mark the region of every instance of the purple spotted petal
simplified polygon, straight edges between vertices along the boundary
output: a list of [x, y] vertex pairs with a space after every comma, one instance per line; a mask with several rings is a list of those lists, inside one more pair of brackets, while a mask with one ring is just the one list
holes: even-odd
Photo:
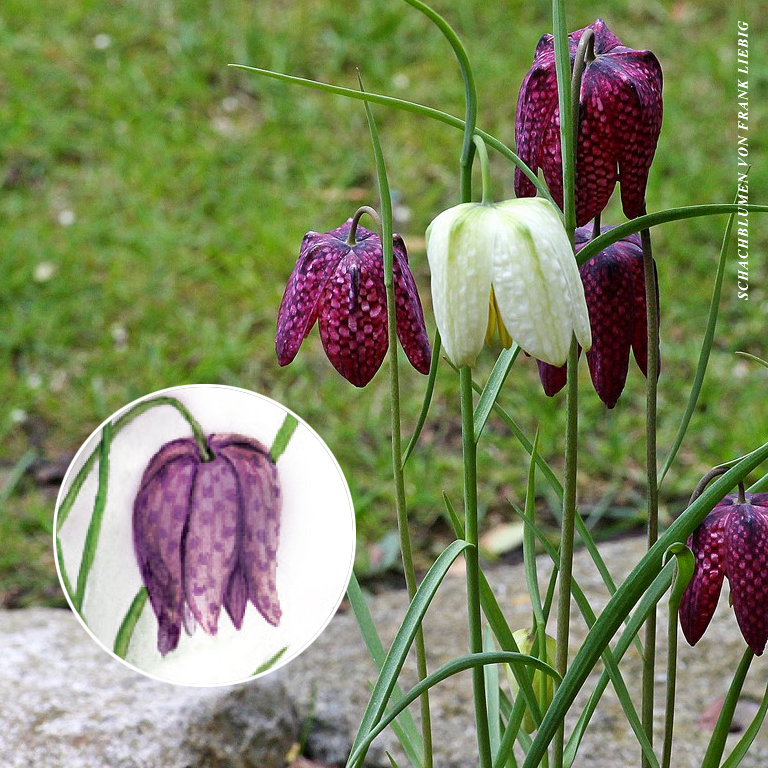
[[281, 366], [289, 364], [295, 357], [302, 342], [313, 326], [317, 318], [319, 300], [328, 281], [339, 263], [339, 249], [343, 244], [334, 233], [325, 233], [309, 232], [304, 237], [296, 265], [288, 281], [278, 313], [276, 339], [276, 348], [278, 361]]
[[[587, 356], [592, 381], [598, 395], [608, 408], [613, 408], [621, 395], [626, 381], [630, 348], [634, 350], [636, 360], [644, 374], [647, 369], [647, 327], [643, 259], [639, 237], [634, 235], [616, 242], [584, 263], [580, 268], [590, 320], [593, 344]], [[565, 368], [555, 368], [539, 361], [539, 374], [545, 393], [551, 397], [562, 389], [566, 382]], [[592, 227], [582, 227], [575, 231], [575, 245], [577, 253], [592, 237]], [[607, 232], [611, 227], [603, 227], [600, 232]]]
[[233, 435], [218, 435], [210, 440], [211, 448], [229, 462], [236, 474], [242, 500], [242, 532], [238, 553], [238, 575], [232, 584], [233, 607], [238, 608], [241, 589], [268, 622], [278, 626], [282, 613], [276, 587], [277, 553], [282, 502], [276, 468], [266, 448], [260, 442]]
[[[591, 27], [595, 33], [595, 59], [585, 68], [580, 96], [580, 122], [576, 161], [576, 212], [578, 225], [584, 225], [604, 209], [618, 180], [621, 184], [622, 202], [625, 214], [633, 218], [644, 212], [647, 177], [660, 132], [662, 117], [662, 72], [656, 57], [648, 51], [635, 51], [624, 46], [599, 18]], [[544, 35], [538, 44], [532, 67], [523, 82], [518, 101], [515, 132], [518, 153], [534, 172], [541, 168], [553, 199], [562, 207], [562, 173], [554, 46], [552, 35]], [[517, 197], [534, 196], [535, 186], [516, 169], [515, 190]], [[583, 29], [569, 35], [570, 56], [572, 61]]]
[[248, 600], [248, 593], [244, 575], [239, 563], [236, 563], [224, 596], [224, 606], [236, 629], [241, 630], [243, 619]]
[[[318, 321], [321, 339], [328, 359], [342, 376], [358, 387], [365, 386], [373, 377], [383, 362], [388, 346], [385, 293], [383, 275], [383, 257], [379, 237], [372, 236], [358, 241], [354, 247], [348, 247], [327, 284], [321, 298]], [[361, 234], [362, 227], [358, 227], [357, 234]]]
[[694, 574], [683, 596], [680, 607], [680, 622], [682, 630], [689, 644], [695, 645], [701, 637], [709, 624], [716, 609], [726, 570], [725, 529], [731, 506], [718, 506], [705, 519], [688, 540], [688, 545], [693, 551], [695, 558]]
[[762, 655], [768, 640], [768, 506], [748, 504], [733, 505], [725, 527], [726, 559], [725, 565], [729, 581], [734, 612], [739, 626], [747, 643], [757, 656]]
[[240, 536], [239, 526], [240, 496], [235, 474], [229, 462], [218, 455], [213, 461], [199, 464], [191, 496], [188, 523], [183, 552], [185, 598], [196, 620], [207, 634], [213, 635], [217, 633], [218, 620], [224, 597], [236, 561], [237, 543]]
[[134, 505], [133, 518], [134, 547], [142, 580], [148, 590], [150, 602], [158, 621], [158, 649], [163, 656], [178, 646], [184, 611], [183, 571], [181, 545], [188, 516], [190, 494], [199, 460], [195, 440], [185, 439], [166, 444], [153, 458], [145, 471]]
[[399, 340], [409, 360], [415, 369], [423, 374], [428, 374], [431, 361], [431, 346], [427, 335], [422, 308], [417, 288], [409, 267], [405, 245], [400, 235], [395, 235], [393, 245], [393, 277], [395, 288], [396, 314], [396, 329]]

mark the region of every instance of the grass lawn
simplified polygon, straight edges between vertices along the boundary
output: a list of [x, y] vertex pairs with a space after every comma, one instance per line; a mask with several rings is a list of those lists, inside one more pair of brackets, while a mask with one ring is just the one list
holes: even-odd
[[[283, 402], [311, 423], [334, 451], [350, 483], [357, 511], [361, 568], [395, 526], [390, 485], [386, 371], [360, 392], [340, 378], [326, 360], [315, 331], [291, 366], [280, 370], [274, 355], [274, 316], [305, 231], [334, 229], [364, 203], [377, 203], [372, 160], [362, 104], [269, 81], [226, 67], [228, 62], [245, 63], [354, 87], [359, 66], [367, 89], [429, 104], [461, 116], [463, 88], [447, 44], [420, 14], [398, 0], [363, 0], [353, 3], [216, 0], [79, 0], [75, 2], [4, 0], [0, 14], [0, 604], [60, 603], [50, 541], [57, 471], [103, 419], [138, 396], [179, 383], [219, 382], [253, 389]], [[569, 3], [569, 26], [578, 29], [600, 15], [627, 45], [654, 50], [665, 72], [665, 119], [648, 191], [649, 209], [734, 200], [736, 181], [736, 19], [750, 23], [750, 201], [768, 203], [768, 20], [754, 6], [742, 12], [715, 0]], [[735, 252], [726, 275], [719, 331], [702, 397], [678, 462], [662, 486], [662, 512], [673, 517], [707, 467], [748, 451], [767, 438], [766, 371], [733, 356], [736, 349], [766, 357], [768, 222], [751, 216], [750, 301], [737, 300]], [[725, 219], [721, 217], [669, 224], [654, 233], [663, 307], [659, 445], [662, 458], [674, 438], [695, 370]], [[460, 132], [414, 115], [375, 109], [396, 201], [396, 228], [404, 235], [433, 332], [423, 231], [435, 213], [457, 201]], [[474, 63], [480, 96], [480, 126], [512, 145], [517, 92], [540, 35], [550, 29], [549, 2], [435, 2], [456, 27]], [[602, 408], [582, 367], [580, 507], [603, 515], [609, 529], [642, 519], [644, 381], [633, 363], [624, 396], [613, 412]], [[460, 501], [461, 467], [456, 376], [443, 364], [423, 439], [409, 466], [407, 487], [422, 564], [446, 536], [440, 490]], [[503, 424], [492, 416], [480, 453], [481, 499], [488, 527], [510, 518], [508, 500], [521, 502], [527, 457]], [[508, 380], [501, 401], [529, 434], [541, 428], [541, 451], [556, 464], [563, 447], [563, 395], [548, 400], [541, 391], [532, 361], [520, 358]], [[403, 366], [403, 417], [406, 439], [420, 407], [424, 378]], [[512, 167], [492, 154], [494, 188], [498, 199], [512, 195]], [[476, 375], [483, 382], [496, 355], [485, 351]], [[614, 206], [602, 223], [623, 220]]]

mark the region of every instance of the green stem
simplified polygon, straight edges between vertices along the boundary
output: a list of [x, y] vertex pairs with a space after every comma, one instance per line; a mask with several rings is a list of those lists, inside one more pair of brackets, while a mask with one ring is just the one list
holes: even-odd
[[[556, 653], [556, 669], [561, 676], [565, 675], [568, 665], [568, 656], [573, 560], [578, 450], [578, 345], [574, 335], [571, 342], [567, 366], [566, 435], [565, 458], [565, 479], [561, 533], [559, 573], [559, 587], [557, 609]], [[564, 727], [560, 726], [553, 742], [553, 768], [562, 768], [564, 741]]]
[[[186, 407], [173, 397], [163, 396], [143, 401], [127, 411], [110, 427], [113, 438], [124, 428], [136, 418], [151, 409], [158, 406], [167, 405], [174, 407], [191, 427], [203, 461], [208, 461], [213, 458], [210, 454], [202, 428]], [[65, 496], [58, 510], [56, 521], [56, 527], [58, 532], [67, 518], [82, 486], [96, 461], [99, 451], [98, 446], [86, 460], [76, 475]]]
[[361, 206], [355, 213], [352, 219], [350, 227], [350, 231], [346, 243], [353, 247], [356, 243], [356, 230], [362, 216], [366, 214], [372, 218], [381, 231], [382, 226], [382, 222], [377, 212], [371, 206]]
[[82, 614], [82, 608], [88, 577], [94, 561], [102, 521], [106, 506], [109, 474], [109, 454], [112, 438], [112, 425], [107, 421], [102, 430], [102, 435], [99, 446], [99, 456], [98, 487], [91, 518], [85, 540], [73, 603], [76, 611]]
[[482, 182], [482, 203], [486, 205], [491, 205], [493, 201], [491, 192], [490, 171], [488, 155], [484, 140], [480, 136], [475, 135], [473, 140], [476, 147], [480, 163]]
[[[656, 437], [657, 433], [657, 393], [659, 369], [659, 323], [658, 290], [649, 229], [644, 229], [641, 234], [645, 280], [645, 293], [647, 308], [647, 343], [648, 351], [646, 397], [646, 462], [648, 517], [648, 550], [654, 545], [658, 538], [658, 477]], [[655, 609], [649, 614], [645, 627], [642, 684], [642, 699], [641, 714], [643, 728], [652, 746], [653, 739], [654, 690], [657, 613]], [[649, 768], [649, 762], [642, 753], [642, 768]]]
[[[380, 221], [383, 256], [384, 278], [387, 305], [391, 430], [391, 442], [393, 477], [395, 488], [395, 501], [401, 552], [409, 600], [413, 601], [418, 587], [413, 558], [405, 490], [402, 448], [397, 330], [396, 325], [396, 299], [394, 289], [393, 258], [393, 221], [391, 195], [380, 141], [370, 105], [366, 101], [365, 108], [370, 131], [377, 170], [381, 211], [381, 218], [371, 209], [360, 211], [369, 213], [376, 220]], [[420, 700], [421, 708], [421, 723], [424, 753], [424, 768], [431, 768], [433, 764], [430, 705], [428, 692], [426, 688]], [[428, 674], [423, 628], [419, 625], [415, 638], [418, 680], [424, 680]]]
[[677, 651], [678, 645], [678, 605], [674, 605], [670, 601], [668, 620], [667, 643], [666, 701], [665, 706], [665, 718], [664, 739], [661, 768], [670, 768], [674, 728], [674, 716], [676, 685]]
[[[482, 634], [479, 577], [476, 444], [474, 437], [474, 412], [471, 368], [464, 366], [459, 369], [462, 427], [462, 437], [464, 472], [465, 538], [470, 545], [465, 552], [470, 644], [470, 653], [482, 653]], [[489, 735], [484, 676], [481, 668], [475, 668], [473, 672], [473, 682], [475, 713], [480, 764], [480, 768], [491, 768], [492, 760]]]

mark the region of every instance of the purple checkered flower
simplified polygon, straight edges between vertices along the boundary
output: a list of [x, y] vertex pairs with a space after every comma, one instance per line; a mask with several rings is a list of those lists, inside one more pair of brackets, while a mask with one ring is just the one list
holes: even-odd
[[276, 572], [281, 496], [276, 467], [267, 448], [254, 439], [234, 434], [211, 434], [206, 442], [214, 458], [204, 462], [194, 438], [185, 438], [168, 442], [154, 455], [144, 473], [134, 505], [133, 520], [134, 546], [143, 583], [158, 621], [158, 649], [163, 656], [178, 646], [182, 624], [190, 635], [198, 623], [208, 635], [216, 635], [222, 605], [239, 631], [249, 599], [270, 625], [278, 626], [282, 614], [276, 588]]
[[[358, 225], [350, 242], [351, 218], [343, 226], [326, 233], [309, 232], [305, 235], [297, 262], [286, 287], [277, 318], [276, 348], [279, 365], [284, 366], [294, 359], [302, 342], [317, 321], [326, 355], [338, 372], [355, 386], [364, 387], [373, 377], [383, 362], [388, 346], [388, 329], [382, 246], [380, 236]], [[405, 244], [398, 234], [393, 239], [393, 274], [395, 287], [397, 335], [410, 362], [421, 374], [429, 373], [431, 351], [418, 292], [409, 268]]]
[[[589, 27], [569, 34], [569, 45], [572, 64], [581, 37], [586, 29], [593, 29], [595, 58], [588, 62], [583, 76], [580, 97], [580, 120], [576, 164], [576, 204], [577, 226], [584, 225], [605, 209], [616, 182], [620, 181], [623, 210], [631, 219], [644, 213], [646, 184], [662, 123], [662, 71], [654, 53], [629, 49], [609, 30], [602, 19], [598, 19]], [[515, 132], [518, 156], [535, 172], [541, 167], [550, 192], [561, 209], [563, 204], [559, 113], [553, 36], [546, 33], [537, 45], [532, 67], [523, 81], [517, 105]], [[531, 182], [516, 168], [515, 192], [518, 197], [533, 197], [537, 191]]]
[[747, 494], [740, 500], [734, 495], [723, 498], [708, 515], [687, 542], [695, 557], [694, 575], [683, 596], [680, 608], [680, 620], [683, 633], [690, 644], [695, 645], [706, 630], [716, 609], [724, 578], [728, 578], [731, 592], [730, 596], [737, 622], [745, 640], [757, 656], [762, 654], [768, 640], [768, 492], [754, 495]]
[[[592, 347], [587, 353], [587, 360], [593, 384], [598, 395], [609, 409], [615, 406], [623, 390], [628, 372], [630, 348], [634, 353], [635, 359], [643, 374], [647, 375], [648, 346], [647, 341], [647, 313], [642, 249], [639, 236], [635, 234], [614, 243], [584, 263], [580, 268], [592, 333]], [[539, 361], [539, 374], [545, 393], [551, 397], [561, 390], [566, 382], [566, 367], [558, 368]], [[575, 230], [575, 247], [577, 252], [589, 242], [592, 232], [591, 226]], [[601, 232], [607, 231], [612, 227], [602, 227]]]

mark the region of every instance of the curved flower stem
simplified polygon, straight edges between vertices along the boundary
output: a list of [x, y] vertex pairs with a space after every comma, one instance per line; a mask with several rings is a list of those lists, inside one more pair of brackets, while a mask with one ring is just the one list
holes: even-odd
[[[121, 429], [125, 427], [138, 417], [152, 408], [163, 405], [169, 405], [175, 408], [191, 427], [203, 462], [210, 461], [212, 457], [206, 443], [206, 438], [200, 425], [187, 408], [180, 402], [174, 398], [167, 396], [163, 396], [143, 401], [127, 411], [111, 425], [113, 439]], [[56, 527], [58, 532], [66, 520], [79, 493], [99, 454], [101, 447], [97, 446], [78, 471], [59, 508], [56, 520]]]
[[363, 215], [367, 214], [373, 219], [380, 231], [381, 231], [382, 227], [381, 219], [375, 209], [369, 206], [361, 206], [355, 213], [352, 219], [350, 229], [349, 235], [346, 242], [349, 246], [354, 246], [356, 242], [356, 230], [360, 220]]
[[[471, 368], [464, 366], [459, 369], [461, 408], [464, 475], [465, 539], [470, 545], [465, 552], [468, 601], [468, 616], [471, 653], [481, 653], [483, 649], [479, 581], [477, 480], [476, 445], [474, 438], [474, 410]], [[484, 675], [482, 669], [476, 667], [473, 671], [473, 682], [475, 714], [480, 762], [480, 768], [490, 768], [492, 764]]]
[[597, 214], [593, 221], [593, 228], [592, 235], [591, 239], [593, 240], [598, 237], [601, 233], [601, 215]]
[[473, 141], [477, 150], [481, 168], [482, 184], [482, 204], [489, 205], [493, 202], [493, 198], [491, 192], [490, 173], [489, 160], [486, 146], [484, 140], [476, 134], [473, 138]]
[[[658, 478], [656, 437], [657, 433], [657, 394], [659, 370], [659, 322], [658, 289], [649, 229], [643, 229], [641, 235], [645, 281], [645, 292], [647, 308], [647, 326], [648, 350], [646, 396], [646, 458], [648, 521], [648, 549], [652, 547], [658, 539]], [[643, 728], [652, 746], [653, 739], [654, 690], [657, 613], [655, 607], [649, 615], [645, 626], [642, 686], [642, 700], [641, 715]], [[644, 753], [641, 764], [643, 768], [650, 768]]]
[[[397, 355], [396, 304], [393, 269], [393, 229], [391, 196], [383, 154], [377, 130], [370, 105], [365, 101], [366, 115], [370, 131], [377, 171], [381, 212], [380, 219], [374, 210], [372, 216], [380, 222], [388, 325], [388, 351], [390, 378], [391, 440], [393, 476], [395, 491], [396, 513], [404, 571], [409, 598], [412, 603], [417, 590], [416, 577], [412, 551], [405, 489], [402, 450], [398, 357]], [[424, 756], [424, 768], [432, 768], [433, 761], [430, 706], [428, 690], [425, 690], [420, 699], [422, 736]], [[425, 679], [428, 673], [423, 629], [420, 624], [415, 637], [417, 664], [417, 673], [420, 681]], [[363, 89], [362, 82], [358, 73], [361, 91]]]

